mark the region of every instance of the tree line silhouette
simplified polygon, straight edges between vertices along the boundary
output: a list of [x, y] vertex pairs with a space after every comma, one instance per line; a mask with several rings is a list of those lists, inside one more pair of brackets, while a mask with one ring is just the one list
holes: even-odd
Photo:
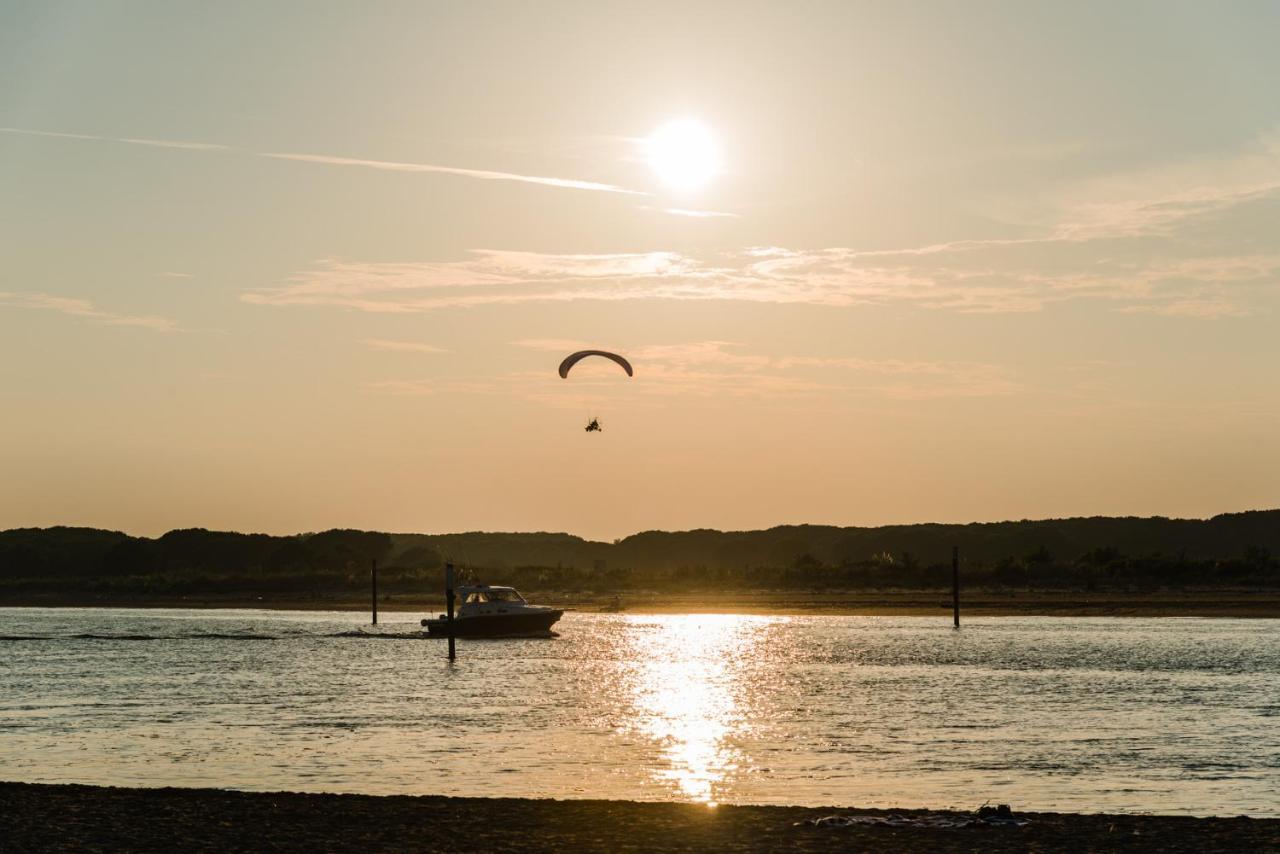
[[186, 529], [151, 538], [89, 528], [16, 529], [0, 532], [0, 601], [41, 598], [204, 596], [322, 599], [366, 591], [370, 562], [380, 563], [380, 588], [387, 594], [435, 594], [445, 559], [472, 569], [485, 580], [531, 590], [618, 592], [642, 589], [800, 589], [935, 590], [949, 587], [951, 546], [959, 546], [967, 588], [1155, 591], [1161, 589], [1280, 588], [1280, 511], [1255, 511], [1200, 520], [1101, 517], [956, 525], [929, 524], [859, 528], [802, 525], [743, 532], [712, 531], [646, 532], [609, 543], [554, 533], [395, 534], [349, 530], [282, 536]]

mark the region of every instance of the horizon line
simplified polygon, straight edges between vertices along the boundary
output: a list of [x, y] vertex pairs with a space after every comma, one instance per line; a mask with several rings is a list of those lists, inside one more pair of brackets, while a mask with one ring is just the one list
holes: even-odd
[[441, 532], [381, 530], [368, 528], [336, 527], [288, 533], [270, 533], [263, 531], [245, 531], [196, 526], [173, 528], [156, 535], [134, 534], [115, 528], [60, 524], [41, 526], [31, 525], [0, 529], [0, 535], [21, 531], [47, 531], [59, 529], [86, 530], [120, 534], [135, 539], [157, 539], [175, 532], [196, 531], [285, 538], [294, 537], [308, 537], [333, 531], [386, 534], [392, 536], [416, 536], [439, 537], [478, 535], [519, 536], [539, 535], [572, 537], [585, 542], [612, 546], [632, 537], [648, 534], [684, 534], [704, 532], [726, 534], [760, 533], [785, 528], [828, 528], [846, 530], [871, 530], [887, 528], [926, 527], [964, 527], [992, 525], [1059, 522], [1106, 519], [1147, 521], [1160, 520], [1178, 522], [1209, 522], [1220, 518], [1253, 514], [1280, 513], [1280, 506], [1217, 513], [1208, 516], [1128, 515], [1094, 514], [954, 522], [929, 521], [886, 523], [870, 525], [847, 525], [807, 522], [777, 524], [767, 527], [745, 528], [725, 528], [699, 527], [676, 529], [649, 528], [611, 539], [595, 539], [566, 531], [538, 530], [488, 530], [478, 529]]

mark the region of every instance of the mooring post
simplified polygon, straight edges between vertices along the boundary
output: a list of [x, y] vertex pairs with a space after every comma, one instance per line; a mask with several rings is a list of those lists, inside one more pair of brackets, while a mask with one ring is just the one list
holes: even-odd
[[377, 588], [377, 562], [376, 558], [372, 560], [371, 575], [371, 592], [372, 614], [372, 625], [377, 625], [378, 621], [377, 600], [378, 593]]
[[446, 604], [447, 610], [446, 614], [448, 645], [448, 657], [451, 662], [456, 659], [454, 624], [454, 568], [452, 563], [446, 563]]
[[953, 546], [952, 564], [953, 574], [953, 614], [954, 628], [960, 628], [960, 597], [959, 574], [959, 553], [958, 546]]

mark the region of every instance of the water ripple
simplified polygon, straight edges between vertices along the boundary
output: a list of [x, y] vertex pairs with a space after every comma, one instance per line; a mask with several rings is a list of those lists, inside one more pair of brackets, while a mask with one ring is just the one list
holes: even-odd
[[393, 615], [379, 627], [361, 626], [362, 615], [310, 612], [83, 609], [0, 609], [0, 638], [9, 654], [0, 661], [0, 759], [8, 779], [129, 785], [210, 785], [243, 789], [665, 799], [715, 803], [967, 807], [990, 798], [1014, 799], [1020, 809], [1280, 815], [1280, 635], [1276, 621], [1031, 618], [976, 619], [956, 633], [946, 621], [926, 618], [566, 615], [557, 640], [462, 641], [456, 664], [446, 662], [443, 644], [424, 644], [415, 619]]

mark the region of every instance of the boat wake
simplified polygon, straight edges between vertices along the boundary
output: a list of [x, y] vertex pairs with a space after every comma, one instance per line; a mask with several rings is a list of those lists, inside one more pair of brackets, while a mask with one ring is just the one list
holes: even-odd
[[[47, 642], [80, 640], [93, 641], [180, 641], [203, 640], [267, 641], [293, 640], [303, 638], [345, 638], [379, 640], [403, 640], [444, 639], [428, 635], [422, 630], [378, 632], [355, 630], [326, 633], [299, 633], [278, 635], [247, 633], [235, 633], [137, 634], [81, 633], [59, 635], [43, 634], [0, 635], [0, 642]], [[541, 631], [480, 638], [467, 638], [468, 641], [479, 640], [546, 638], [560, 637], [555, 631]]]
[[95, 640], [110, 641], [146, 641], [179, 640], [280, 640], [285, 636], [254, 634], [224, 633], [200, 633], [165, 635], [77, 633], [65, 635], [0, 635], [0, 642], [35, 641]]

